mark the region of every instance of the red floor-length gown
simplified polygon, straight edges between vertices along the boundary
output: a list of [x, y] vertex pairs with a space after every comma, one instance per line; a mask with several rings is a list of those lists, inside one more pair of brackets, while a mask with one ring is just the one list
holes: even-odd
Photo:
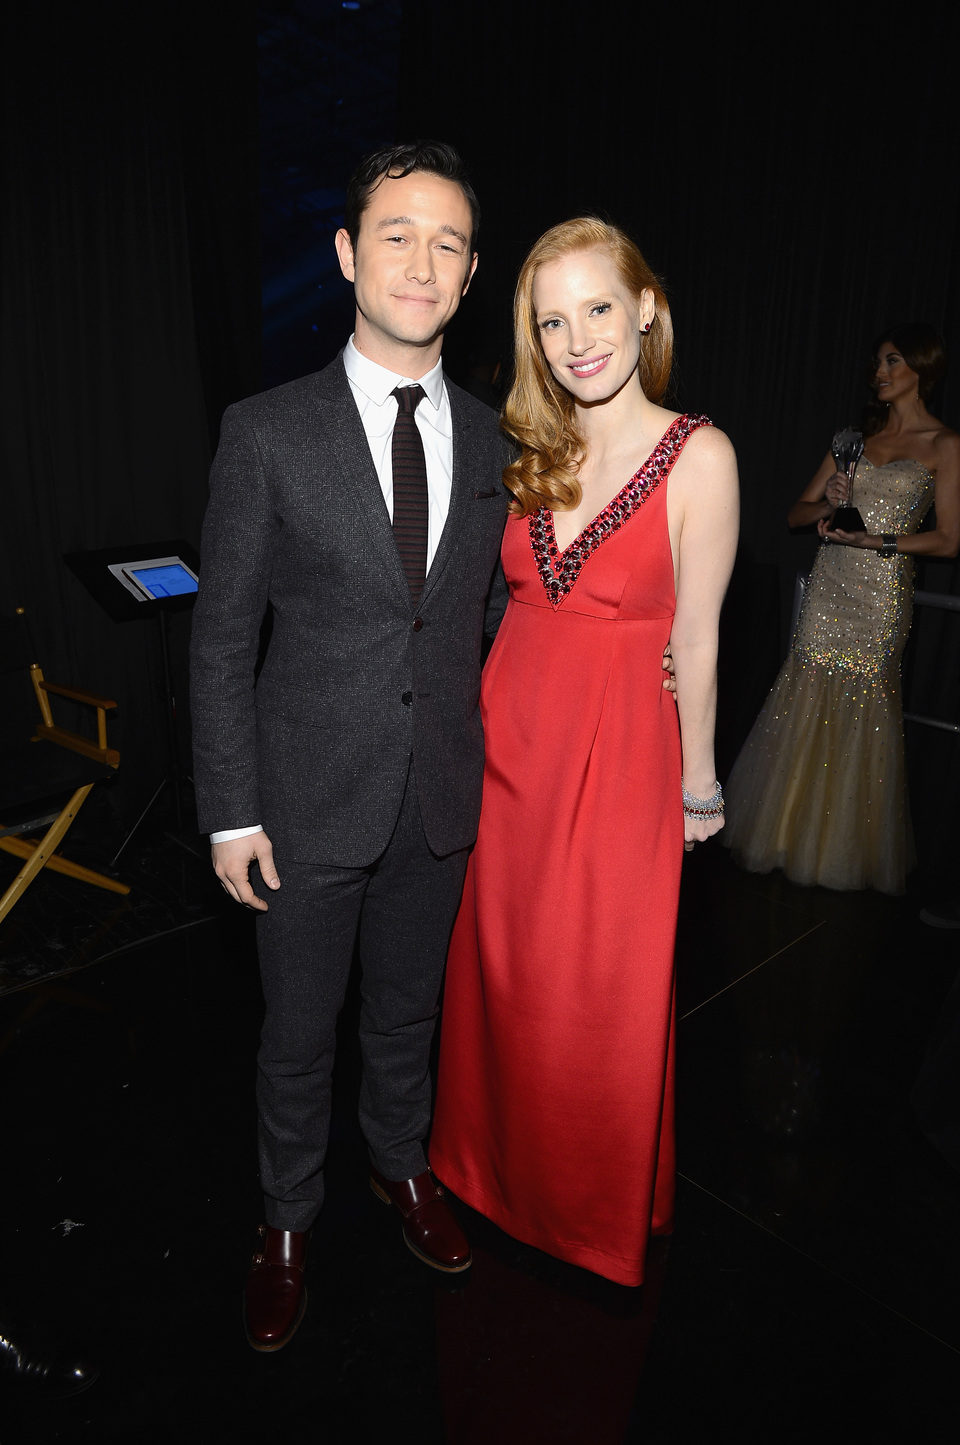
[[683, 416], [674, 420], [643, 467], [563, 554], [556, 547], [551, 511], [507, 521], [502, 554], [511, 599], [484, 672], [482, 694], [486, 755], [482, 816], [449, 955], [443, 1007], [436, 1114], [430, 1147], [431, 1166], [456, 1195], [524, 1243], [624, 1284], [641, 1283], [649, 1233], [670, 1229], [674, 1197], [673, 1078], [674, 945], [683, 841], [680, 744], [675, 702], [663, 687], [662, 656], [674, 619], [675, 587], [666, 511], [667, 477], [689, 434], [707, 419]]

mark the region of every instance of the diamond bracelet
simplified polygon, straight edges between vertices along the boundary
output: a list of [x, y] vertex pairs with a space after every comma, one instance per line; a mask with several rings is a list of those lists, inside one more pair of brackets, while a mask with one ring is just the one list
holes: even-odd
[[683, 810], [686, 817], [701, 819], [713, 819], [721, 817], [724, 812], [724, 802], [722, 788], [717, 780], [714, 793], [709, 799], [703, 799], [691, 794], [681, 784], [682, 794]]

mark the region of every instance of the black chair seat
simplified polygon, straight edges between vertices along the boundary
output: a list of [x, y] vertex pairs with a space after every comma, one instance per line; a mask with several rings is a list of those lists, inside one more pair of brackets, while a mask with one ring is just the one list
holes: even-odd
[[107, 765], [42, 741], [20, 744], [0, 754], [0, 798], [2, 805], [0, 823], [7, 829], [22, 815], [25, 808], [32, 811], [87, 784], [101, 781], [115, 776], [115, 770]]

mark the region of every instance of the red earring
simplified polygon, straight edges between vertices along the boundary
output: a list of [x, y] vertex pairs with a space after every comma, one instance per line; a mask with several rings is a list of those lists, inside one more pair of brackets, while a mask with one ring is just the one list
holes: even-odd
[[644, 325], [643, 329], [644, 333], [649, 333], [651, 324], [649, 322]]

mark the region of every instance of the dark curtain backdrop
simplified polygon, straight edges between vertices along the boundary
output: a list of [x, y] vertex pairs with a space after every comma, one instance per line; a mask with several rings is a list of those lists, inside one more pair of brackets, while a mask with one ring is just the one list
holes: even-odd
[[[254, 6], [233, 4], [226, 34], [203, 7], [44, 7], [6, 21], [2, 205], [3, 521], [0, 602], [5, 612], [20, 604], [28, 609], [37, 653], [48, 675], [106, 693], [120, 701], [114, 733], [124, 759], [112, 802], [124, 821], [140, 809], [166, 766], [160, 638], [157, 620], [114, 623], [63, 561], [62, 554], [177, 537], [197, 545], [216, 421], [227, 400], [256, 390], [259, 380], [256, 34]], [[169, 618], [175, 694], [183, 699], [183, 662], [189, 613]]]
[[403, 7], [400, 0], [384, 0], [346, 6], [339, 0], [306, 0], [306, 4], [275, 0], [258, 6], [260, 101], [263, 387], [315, 371], [328, 363], [353, 328], [353, 291], [342, 278], [333, 240], [343, 221], [346, 183], [359, 155], [397, 138], [398, 40]]
[[[786, 653], [796, 575], [809, 567], [817, 542], [787, 531], [785, 513], [820, 463], [838, 426], [857, 422], [863, 402], [869, 343], [896, 319], [926, 319], [943, 330], [953, 362], [935, 408], [947, 423], [960, 429], [960, 230], [956, 61], [960, 36], [956, 6], [943, 0], [915, 11], [832, 5], [646, 8], [632, 4], [489, 0], [464, 23], [454, 10], [422, 0], [408, 2], [399, 128], [409, 133], [440, 133], [460, 144], [484, 207], [478, 274], [449, 345], [449, 366], [469, 367], [477, 354], [508, 355], [510, 291], [522, 256], [543, 228], [583, 210], [601, 214], [628, 229], [666, 283], [677, 334], [676, 406], [708, 413], [736, 443], [742, 475], [743, 541], [725, 612], [721, 675], [720, 766], [728, 767]], [[906, 668], [915, 710], [960, 722], [960, 616], [918, 609]], [[931, 852], [949, 842], [943, 807], [960, 802], [957, 738], [915, 726], [908, 729], [915, 809]], [[958, 563], [930, 562], [919, 569], [920, 588], [960, 592]]]
[[[742, 547], [725, 615], [721, 713], [721, 766], [741, 741], [785, 652], [795, 576], [811, 563], [814, 541], [787, 533], [784, 513], [822, 458], [834, 430], [860, 414], [867, 344], [891, 319], [924, 318], [942, 327], [955, 360], [938, 407], [946, 422], [960, 426], [960, 324], [955, 61], [959, 36], [954, 6], [935, 2], [916, 16], [876, 9], [858, 25], [843, 6], [703, 9], [492, 1], [469, 10], [425, 0], [364, 0], [351, 10], [327, 0], [264, 6], [166, 7], [162, 12], [75, 12], [49, 5], [37, 19], [7, 21], [2, 278], [4, 513], [0, 601], [30, 606], [40, 651], [52, 667], [121, 697], [122, 746], [148, 754], [156, 742], [156, 641], [141, 624], [111, 624], [60, 560], [64, 552], [159, 536], [197, 537], [211, 449], [225, 402], [324, 362], [343, 342], [350, 300], [329, 258], [346, 172], [365, 147], [395, 136], [442, 135], [462, 148], [483, 202], [480, 272], [447, 341], [447, 368], [462, 381], [509, 357], [509, 303], [518, 262], [542, 228], [583, 209], [602, 213], [632, 232], [666, 282], [677, 329], [676, 405], [708, 412], [733, 438], [741, 463], [744, 510]], [[925, 712], [960, 717], [960, 620], [919, 612], [907, 668]], [[920, 787], [956, 801], [956, 740], [927, 732], [911, 745], [921, 760]], [[260, 234], [268, 237], [264, 295], [279, 302], [267, 319], [269, 366], [261, 367]], [[929, 590], [960, 590], [956, 564], [927, 563], [919, 581]], [[258, 176], [258, 143], [282, 132], [282, 147], [266, 149]], [[277, 34], [285, 38], [284, 71], [272, 68]], [[303, 243], [281, 244], [286, 224]]]

